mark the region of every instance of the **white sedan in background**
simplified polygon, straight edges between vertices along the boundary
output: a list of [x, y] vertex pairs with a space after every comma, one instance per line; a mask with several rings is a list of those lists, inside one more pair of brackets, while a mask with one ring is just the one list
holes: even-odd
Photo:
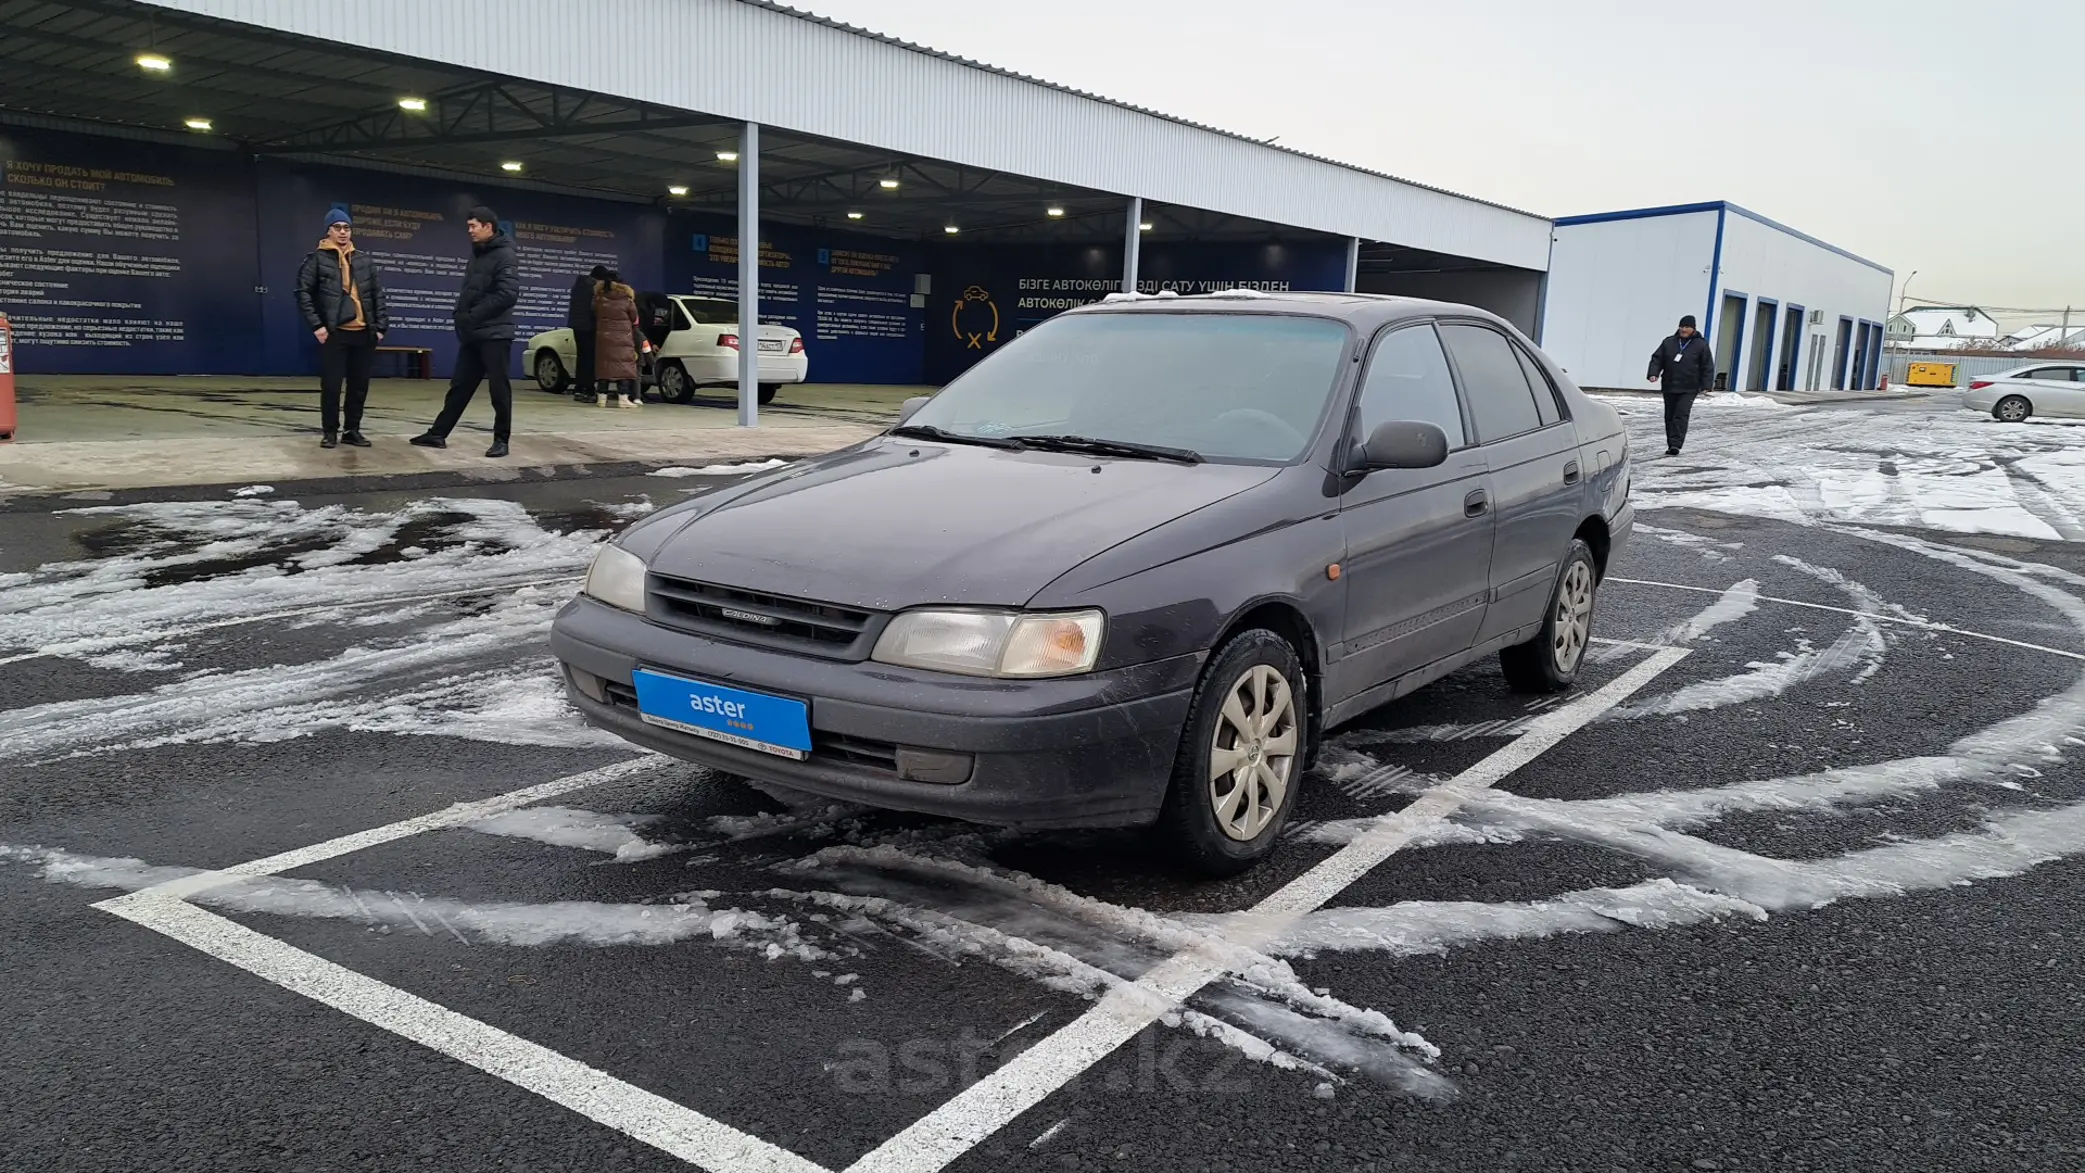
[[[691, 403], [699, 387], [738, 385], [741, 337], [737, 302], [697, 296], [644, 293], [638, 297], [644, 332], [654, 347], [643, 382], [658, 387], [662, 398], [671, 403]], [[777, 323], [759, 326], [759, 404], [771, 403], [783, 385], [802, 383], [807, 379], [808, 358], [800, 332]], [[543, 391], [568, 390], [578, 363], [572, 329], [559, 327], [530, 337], [526, 350], [530, 371]]]
[[2046, 361], [2023, 366], [1972, 381], [1962, 400], [1965, 408], [1989, 413], [2003, 422], [2022, 422], [2033, 416], [2085, 418], [2085, 357], [2075, 361]]

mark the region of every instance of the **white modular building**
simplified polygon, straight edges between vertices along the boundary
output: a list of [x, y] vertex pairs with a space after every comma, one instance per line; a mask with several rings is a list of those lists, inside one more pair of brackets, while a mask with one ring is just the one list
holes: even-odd
[[1544, 347], [1583, 387], [1646, 390], [1649, 357], [1684, 315], [1694, 315], [1703, 334], [1714, 341], [1719, 387], [1751, 392], [1873, 390], [1883, 379], [1882, 347], [1894, 277], [1890, 269], [1726, 201], [1568, 217], [1556, 220], [1539, 337]]

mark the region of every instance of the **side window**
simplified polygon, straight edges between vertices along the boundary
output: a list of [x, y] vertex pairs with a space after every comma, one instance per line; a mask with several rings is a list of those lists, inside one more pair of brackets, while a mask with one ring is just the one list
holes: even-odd
[[1526, 376], [1506, 337], [1493, 330], [1475, 325], [1443, 324], [1440, 330], [1462, 376], [1464, 393], [1468, 396], [1479, 444], [1496, 442], [1538, 429], [1543, 423]]
[[1451, 450], [1467, 446], [1468, 438], [1450, 370], [1435, 331], [1429, 324], [1395, 329], [1378, 340], [1362, 385], [1359, 409], [1359, 436], [1364, 438], [1381, 423], [1399, 420], [1414, 420], [1435, 423], [1447, 434]]
[[1554, 386], [1534, 358], [1516, 344], [1512, 348], [1521, 365], [1525, 376], [1532, 390], [1541, 423], [1545, 426], [1561, 422], [1561, 412]]
[[2026, 373], [2023, 377], [2039, 380], [2064, 381], [2071, 381], [2072, 376], [2069, 368], [2058, 368], [2052, 367], [2037, 369]]

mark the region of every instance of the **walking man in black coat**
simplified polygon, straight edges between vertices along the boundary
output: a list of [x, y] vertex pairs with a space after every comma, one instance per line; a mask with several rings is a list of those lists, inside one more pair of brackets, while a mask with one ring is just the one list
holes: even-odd
[[511, 239], [499, 230], [497, 215], [482, 204], [471, 209], [465, 222], [473, 247], [453, 314], [460, 345], [451, 383], [442, 410], [427, 432], [409, 441], [418, 447], [445, 448], [447, 435], [457, 425], [481, 382], [487, 383], [494, 412], [494, 439], [485, 456], [493, 459], [508, 456], [512, 417], [510, 367], [515, 327], [513, 313], [519, 297], [518, 263]]
[[[297, 276], [295, 294], [300, 313], [321, 347], [321, 377], [322, 447], [332, 449], [342, 442], [355, 447], [371, 447], [360, 428], [369, 390], [374, 351], [389, 328], [388, 299], [375, 263], [358, 253], [352, 242], [352, 221], [346, 209], [336, 205], [325, 215], [324, 238], [302, 263]], [[345, 389], [345, 419], [342, 412]]]
[[572, 395], [574, 401], [592, 403], [595, 397], [596, 369], [596, 319], [594, 299], [599, 283], [608, 277], [609, 271], [604, 265], [595, 265], [590, 274], [578, 277], [571, 292], [568, 311], [568, 325], [573, 333], [576, 352], [576, 367]]
[[1698, 394], [1713, 387], [1715, 364], [1708, 341], [1697, 333], [1695, 317], [1688, 315], [1681, 318], [1676, 333], [1664, 341], [1652, 356], [1648, 373], [1649, 381], [1660, 383], [1664, 401], [1668, 456], [1679, 456], [1686, 439], [1693, 406]]

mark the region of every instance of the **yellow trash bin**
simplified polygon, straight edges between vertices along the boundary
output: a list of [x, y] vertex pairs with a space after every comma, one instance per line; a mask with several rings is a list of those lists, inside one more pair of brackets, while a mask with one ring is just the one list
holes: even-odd
[[1955, 385], [1956, 365], [1951, 363], [1923, 362], [1909, 363], [1906, 383], [1910, 386], [1933, 387], [1951, 387]]

